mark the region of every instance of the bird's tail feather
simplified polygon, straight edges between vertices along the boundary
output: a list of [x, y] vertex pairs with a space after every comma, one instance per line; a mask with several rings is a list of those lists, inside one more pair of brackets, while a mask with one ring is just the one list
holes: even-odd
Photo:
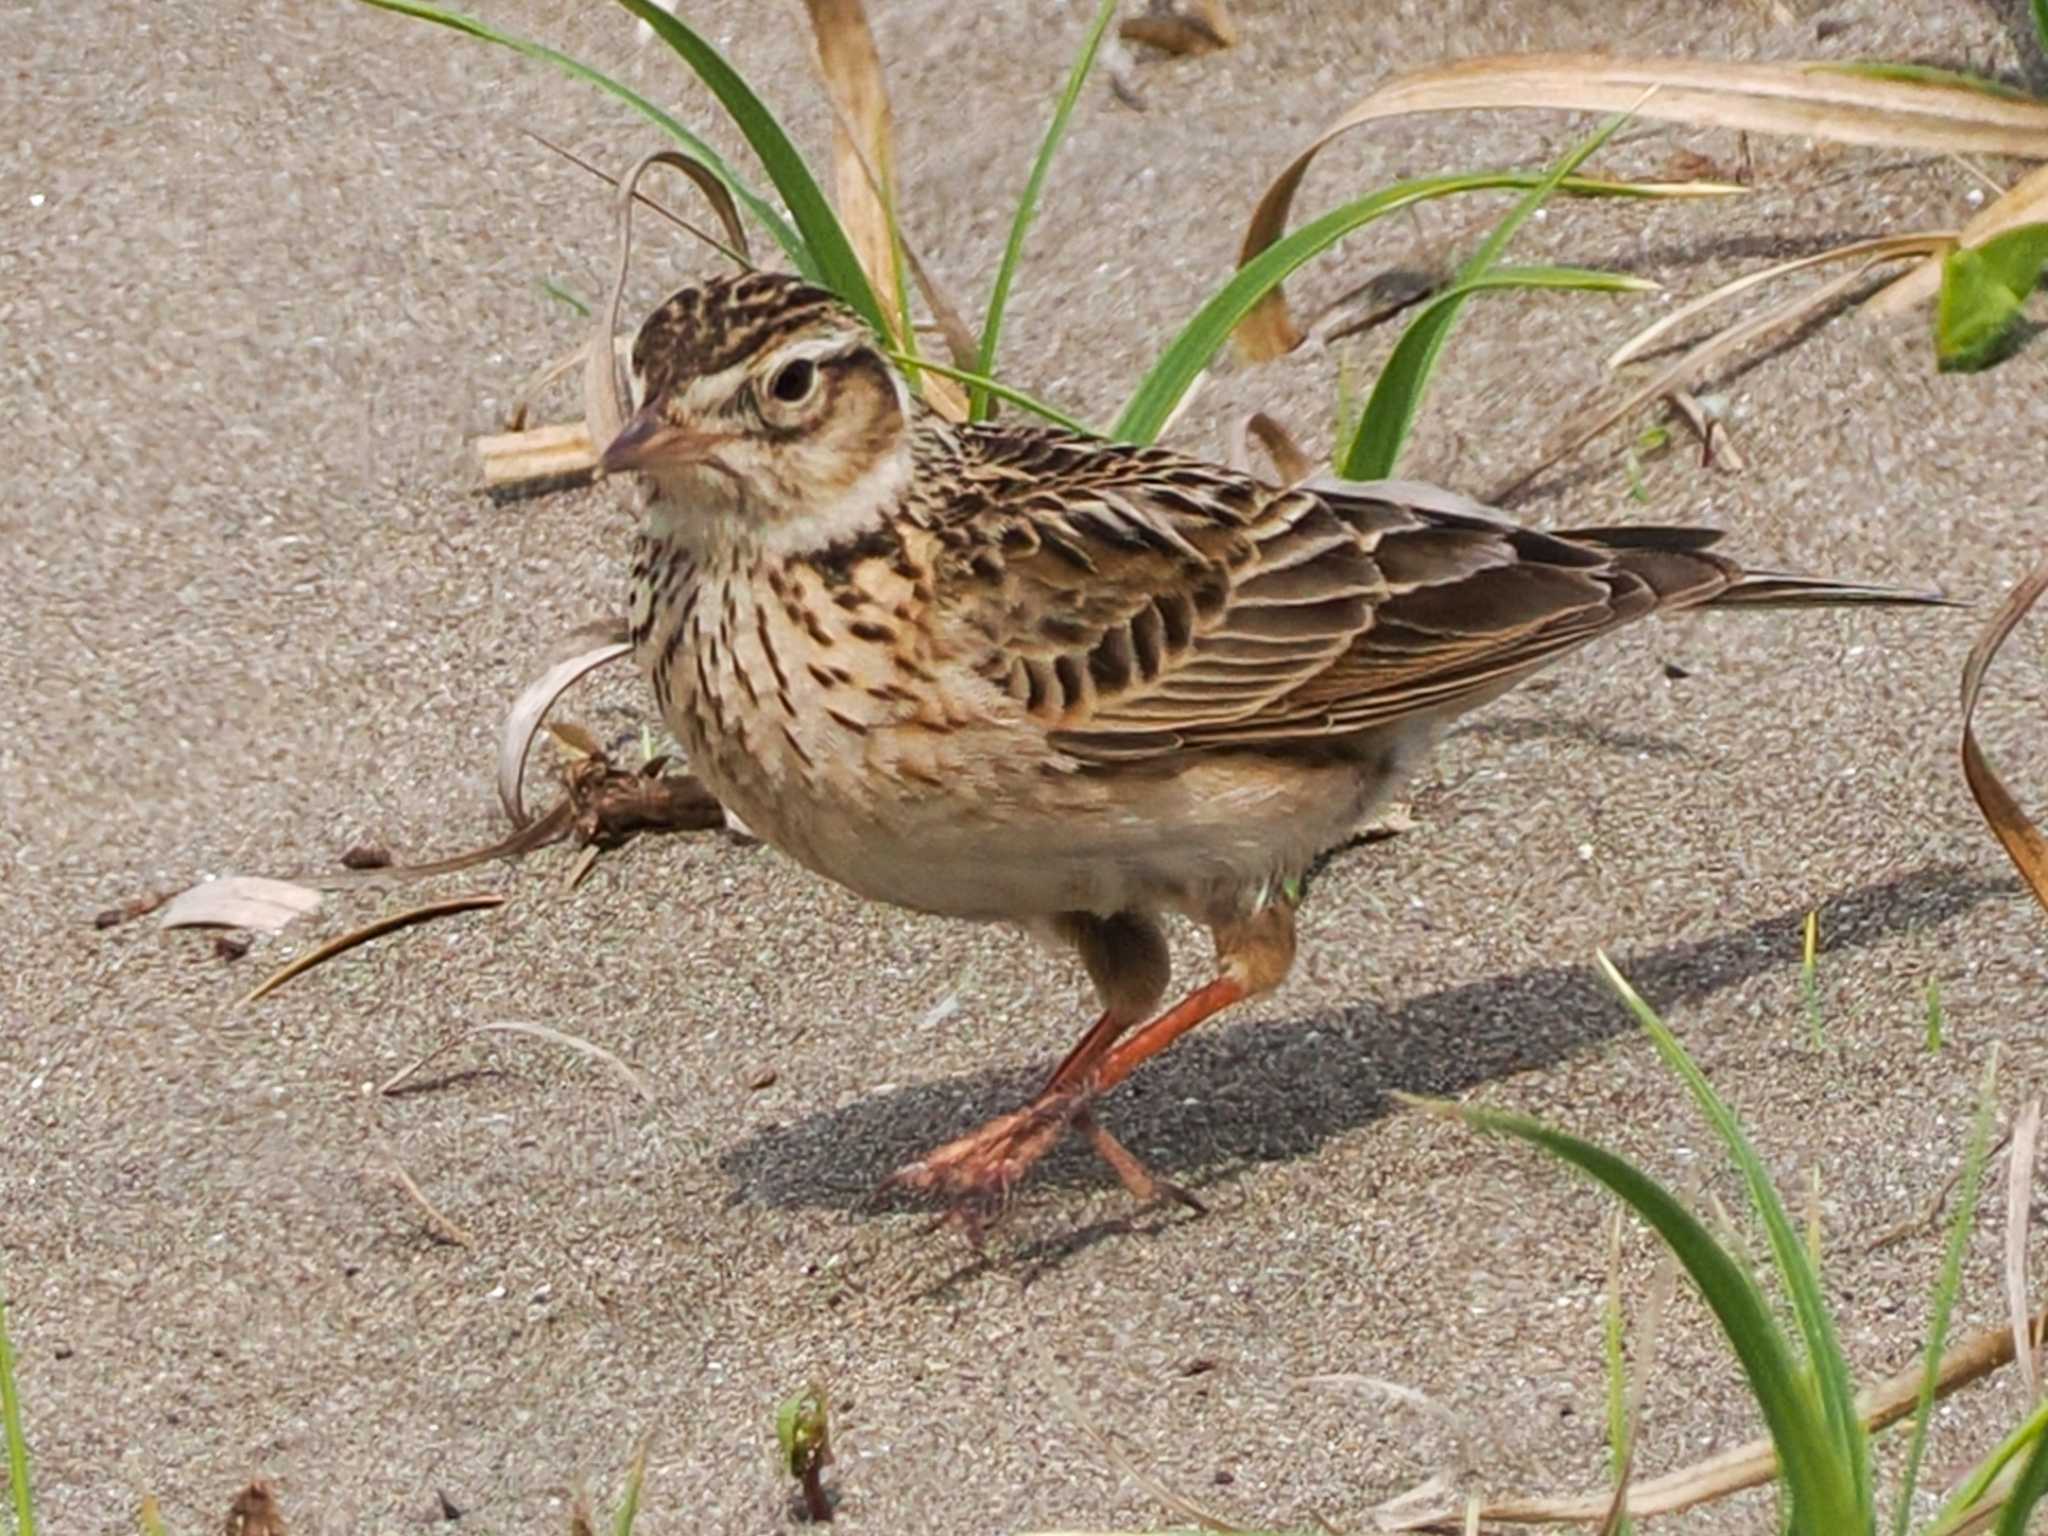
[[1745, 572], [1739, 580], [1709, 600], [1709, 607], [1781, 607], [1871, 605], [1898, 606], [1966, 606], [1938, 591], [1806, 576], [1790, 573], [1758, 570]]

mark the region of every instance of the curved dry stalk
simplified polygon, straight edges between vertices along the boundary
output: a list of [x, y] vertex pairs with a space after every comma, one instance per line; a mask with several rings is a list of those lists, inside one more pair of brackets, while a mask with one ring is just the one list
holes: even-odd
[[[743, 242], [736, 247], [725, 244], [698, 226], [684, 219], [657, 200], [643, 193], [635, 192], [636, 200], [675, 227], [693, 236], [728, 259], [743, 267], [751, 268], [753, 264]], [[528, 137], [615, 190], [619, 187], [619, 179], [598, 166], [531, 129], [521, 129]]]
[[247, 1006], [267, 995], [290, 980], [335, 956], [379, 936], [439, 916], [503, 905], [508, 898], [498, 893], [473, 893], [423, 905], [387, 915], [332, 939], [281, 967], [243, 997], [238, 1006]]
[[1776, 264], [1736, 278], [1678, 307], [1621, 345], [1605, 360], [1608, 369], [1617, 369], [1649, 349], [1657, 340], [1700, 312], [1780, 276], [1842, 261], [1863, 258], [1886, 259], [1940, 253], [1956, 242], [1957, 231], [1943, 230], [1868, 239]]
[[[1632, 110], [1640, 117], [1873, 146], [2048, 157], [2048, 105], [1945, 83], [1879, 78], [1827, 63], [1774, 65], [1560, 53], [1494, 56], [1460, 60], [1392, 76], [1325, 128], [1262, 194], [1242, 242], [1238, 265], [1243, 266], [1284, 234], [1295, 194], [1315, 157], [1332, 139], [1368, 122], [1406, 113], [1491, 108], [1533, 108], [1607, 112]], [[1303, 339], [1278, 286], [1242, 322], [1236, 335], [1240, 349], [1254, 362], [1281, 356]]]
[[[2026, 223], [2048, 221], [2048, 166], [2038, 167], [1965, 223], [1956, 243], [1965, 248], [1980, 245], [1999, 234]], [[1895, 315], [1934, 297], [1941, 282], [1942, 262], [1931, 257], [1866, 300], [1862, 310], [1873, 316]]]
[[618, 182], [615, 200], [618, 253], [614, 282], [606, 303], [593, 313], [591, 335], [585, 349], [584, 399], [588, 436], [598, 452], [611, 442], [625, 422], [628, 411], [620, 386], [614, 355], [614, 337], [619, 333], [619, 317], [631, 255], [631, 217], [635, 202], [639, 200], [638, 183], [647, 170], [658, 164], [676, 168], [692, 180], [718, 215], [732, 246], [744, 260], [751, 260], [746, 234], [731, 194], [707, 168], [687, 156], [671, 150], [655, 150], [641, 157]]
[[1961, 754], [1964, 777], [1986, 821], [2042, 906], [2048, 909], [2048, 838], [2033, 824], [1985, 759], [1975, 737], [1973, 722], [1986, 671], [2011, 631], [2048, 589], [2048, 557], [2016, 585], [1989, 621], [1969, 654], [1961, 678], [1962, 731]]
[[554, 700], [582, 677], [631, 651], [629, 640], [609, 638], [553, 664], [516, 697], [503, 725], [497, 768], [497, 787], [501, 803], [515, 827], [525, 827], [532, 820], [523, 803], [523, 776], [531, 744]]

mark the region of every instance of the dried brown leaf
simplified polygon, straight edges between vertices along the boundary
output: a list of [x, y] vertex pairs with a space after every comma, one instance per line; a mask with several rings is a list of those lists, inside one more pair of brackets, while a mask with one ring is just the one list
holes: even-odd
[[[1871, 77], [1821, 63], [1773, 65], [1585, 54], [1526, 54], [1463, 59], [1393, 76], [1332, 122], [1266, 190], [1255, 210], [1240, 250], [1242, 266], [1284, 235], [1294, 197], [1315, 156], [1334, 138], [1365, 123], [1405, 113], [1493, 108], [1533, 108], [1633, 113], [1646, 118], [1875, 146], [2048, 157], [2048, 105], [1947, 84]], [[1281, 356], [1303, 339], [1278, 287], [1237, 328], [1238, 347], [1253, 361]]]
[[1235, 46], [1238, 37], [1235, 25], [1222, 0], [1153, 0], [1144, 14], [1127, 18], [1119, 23], [1119, 34], [1124, 41], [1143, 44], [1176, 55], [1201, 55]]
[[2048, 557], [2017, 584], [1991, 618], [1969, 654], [1962, 674], [1961, 695], [1963, 721], [1961, 755], [1965, 778], [1985, 820], [2043, 907], [2048, 909], [2048, 839], [2028, 817], [1989, 764], [1976, 740], [1973, 722], [1986, 671], [2007, 637], [2048, 588]]
[[296, 918], [318, 910], [322, 900], [320, 892], [302, 884], [262, 877], [231, 876], [200, 883], [178, 894], [165, 907], [159, 921], [163, 928], [206, 926], [254, 929], [268, 933], [278, 933]]
[[440, 916], [503, 905], [507, 897], [493, 893], [473, 893], [426, 904], [384, 916], [327, 942], [286, 964], [241, 999], [243, 1006], [253, 1003], [304, 972], [373, 938]]

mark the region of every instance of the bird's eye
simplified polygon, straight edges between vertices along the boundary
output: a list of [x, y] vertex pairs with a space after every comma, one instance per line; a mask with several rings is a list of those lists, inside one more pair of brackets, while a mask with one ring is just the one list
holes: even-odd
[[796, 404], [808, 397], [812, 391], [816, 380], [816, 366], [811, 360], [800, 358], [786, 364], [775, 373], [770, 383], [770, 392], [777, 400], [787, 404]]

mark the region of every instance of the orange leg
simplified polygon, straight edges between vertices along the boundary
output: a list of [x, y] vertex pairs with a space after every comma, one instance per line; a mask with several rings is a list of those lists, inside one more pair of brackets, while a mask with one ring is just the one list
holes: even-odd
[[954, 1216], [974, 1235], [984, 1215], [1000, 1209], [1014, 1187], [1070, 1127], [1080, 1130], [1133, 1196], [1147, 1204], [1166, 1193], [1201, 1211], [1196, 1198], [1154, 1174], [1094, 1119], [1092, 1101], [1197, 1024], [1231, 1004], [1275, 986], [1292, 961], [1293, 931], [1291, 907], [1268, 907], [1249, 920], [1217, 925], [1215, 932], [1223, 974], [1130, 1034], [1130, 1017], [1112, 1004], [1062, 1062], [1041, 1092], [1029, 1104], [939, 1148], [892, 1174], [882, 1188], [908, 1188], [952, 1202]]

